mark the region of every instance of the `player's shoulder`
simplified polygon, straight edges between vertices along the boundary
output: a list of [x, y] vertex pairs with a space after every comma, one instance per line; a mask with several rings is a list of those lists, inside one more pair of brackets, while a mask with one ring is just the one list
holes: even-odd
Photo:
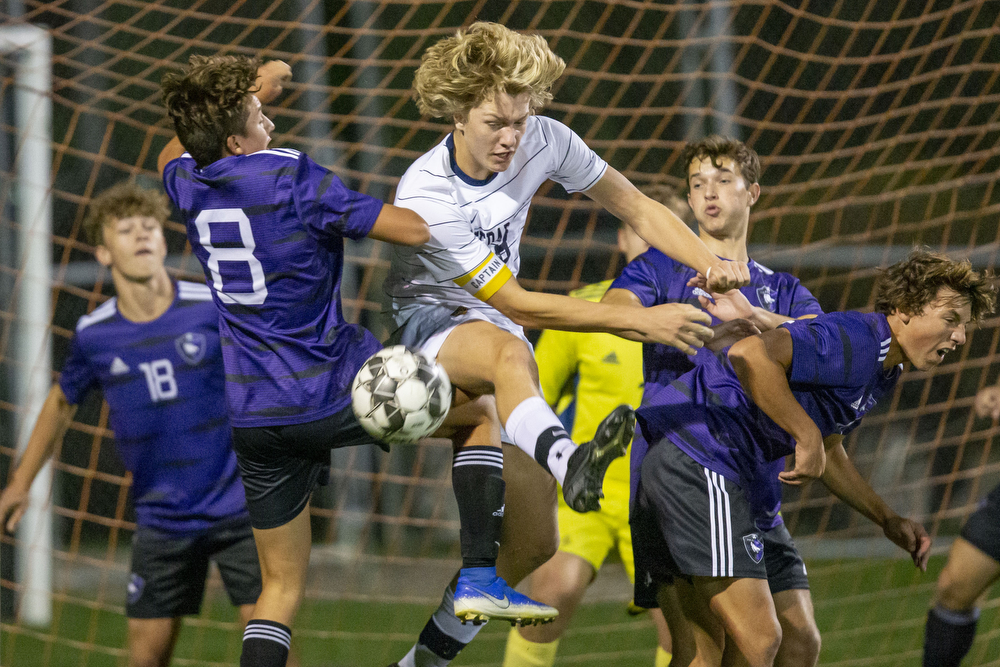
[[303, 158], [305, 154], [295, 149], [287, 148], [269, 148], [263, 150], [254, 152], [244, 157], [254, 161], [266, 161], [283, 163], [296, 162]]
[[204, 284], [185, 281], [177, 281], [178, 301], [204, 302], [212, 300], [212, 293], [210, 288]]
[[611, 279], [597, 283], [589, 284], [571, 291], [569, 294], [572, 297], [595, 302], [599, 302], [610, 287], [613, 281]]
[[94, 327], [98, 325], [110, 323], [117, 314], [117, 297], [112, 297], [91, 312], [79, 318], [77, 322], [75, 330], [78, 335], [89, 329], [91, 334], [95, 331]]
[[396, 202], [401, 203], [411, 199], [425, 199], [436, 200], [442, 203], [454, 203], [454, 180], [456, 176], [451, 169], [448, 148], [444, 140], [413, 162], [401, 178], [397, 187]]

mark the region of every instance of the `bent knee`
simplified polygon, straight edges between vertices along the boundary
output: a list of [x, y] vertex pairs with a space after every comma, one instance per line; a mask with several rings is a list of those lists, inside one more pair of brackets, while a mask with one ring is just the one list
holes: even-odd
[[974, 606], [978, 594], [969, 583], [961, 571], [949, 565], [942, 570], [936, 585], [935, 596], [936, 603], [948, 609], [958, 611], [969, 609]]
[[782, 629], [776, 618], [772, 623], [760, 622], [753, 628], [748, 627], [733, 636], [739, 649], [751, 667], [771, 667], [781, 645], [783, 637]]

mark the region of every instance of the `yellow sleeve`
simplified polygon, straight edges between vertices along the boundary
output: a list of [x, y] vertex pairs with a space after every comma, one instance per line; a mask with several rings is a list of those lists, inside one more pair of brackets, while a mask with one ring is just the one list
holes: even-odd
[[535, 356], [539, 371], [539, 379], [544, 398], [551, 406], [556, 406], [564, 395], [574, 393], [574, 388], [571, 383], [577, 371], [578, 359], [576, 345], [579, 335], [572, 332], [545, 330], [541, 335], [535, 348]]

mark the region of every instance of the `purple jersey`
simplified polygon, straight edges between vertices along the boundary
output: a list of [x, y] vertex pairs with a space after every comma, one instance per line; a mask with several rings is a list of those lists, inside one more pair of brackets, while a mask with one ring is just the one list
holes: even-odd
[[175, 284], [175, 299], [166, 312], [154, 321], [138, 323], [123, 319], [113, 298], [79, 320], [59, 382], [70, 404], [79, 404], [91, 387], [100, 387], [110, 408], [109, 418], [120, 457], [133, 476], [132, 493], [139, 525], [174, 533], [188, 533], [204, 530], [220, 520], [245, 514], [245, 498], [230, 440], [230, 430], [223, 399], [224, 385], [217, 312], [211, 301], [211, 293], [204, 285], [182, 282]]
[[[773, 480], [758, 477], [768, 464], [794, 452], [795, 440], [752, 402], [743, 389], [724, 351], [705, 359], [669, 385], [646, 385], [643, 405], [636, 413], [648, 440], [654, 443], [665, 437], [700, 464], [742, 486], [757, 512], [762, 484], [773, 484]], [[892, 338], [885, 315], [839, 312], [782, 324], [792, 336], [793, 352], [788, 378], [793, 394], [824, 436], [849, 433], [884, 394], [893, 388], [902, 370], [899, 366], [886, 370], [883, 366]]]
[[188, 153], [166, 165], [163, 183], [187, 226], [189, 242], [202, 265], [219, 311], [229, 413], [232, 426], [243, 427], [296, 424], [318, 420], [343, 410], [350, 402], [349, 389], [358, 368], [380, 345], [370, 332], [343, 319], [340, 296], [344, 238], [360, 239], [370, 233], [383, 202], [347, 189], [334, 174], [295, 149], [270, 149], [247, 155], [225, 157], [199, 170]]
[[[610, 287], [630, 290], [647, 307], [669, 303], [688, 303], [700, 308], [697, 294], [703, 292], [687, 285], [688, 281], [697, 274], [694, 270], [671, 259], [655, 248], [651, 248], [631, 262]], [[751, 260], [748, 264], [751, 282], [740, 290], [752, 305], [783, 315], [794, 318], [823, 313], [818, 301], [793, 275], [772, 270]], [[694, 368], [696, 361], [715, 358], [709, 350], [703, 350], [693, 358], [674, 347], [660, 344], [644, 344], [643, 349], [644, 375], [646, 386], [667, 386], [682, 374]], [[761, 517], [762, 529], [774, 527], [781, 521], [777, 513], [780, 507], [781, 491], [777, 475], [783, 468], [782, 460], [766, 463], [766, 469], [758, 472], [758, 478], [774, 478], [770, 494], [762, 494], [754, 508]], [[639, 478], [639, 467], [649, 446], [638, 430], [632, 447], [631, 476], [634, 491]], [[713, 317], [712, 327], [722, 322]]]

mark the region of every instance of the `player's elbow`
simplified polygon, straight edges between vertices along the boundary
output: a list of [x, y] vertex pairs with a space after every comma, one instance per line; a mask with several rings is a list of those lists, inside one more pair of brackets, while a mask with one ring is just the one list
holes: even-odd
[[430, 240], [430, 231], [427, 222], [419, 215], [415, 212], [405, 209], [400, 210], [404, 211], [401, 227], [401, 234], [400, 243], [405, 245], [414, 246], [422, 245]]

